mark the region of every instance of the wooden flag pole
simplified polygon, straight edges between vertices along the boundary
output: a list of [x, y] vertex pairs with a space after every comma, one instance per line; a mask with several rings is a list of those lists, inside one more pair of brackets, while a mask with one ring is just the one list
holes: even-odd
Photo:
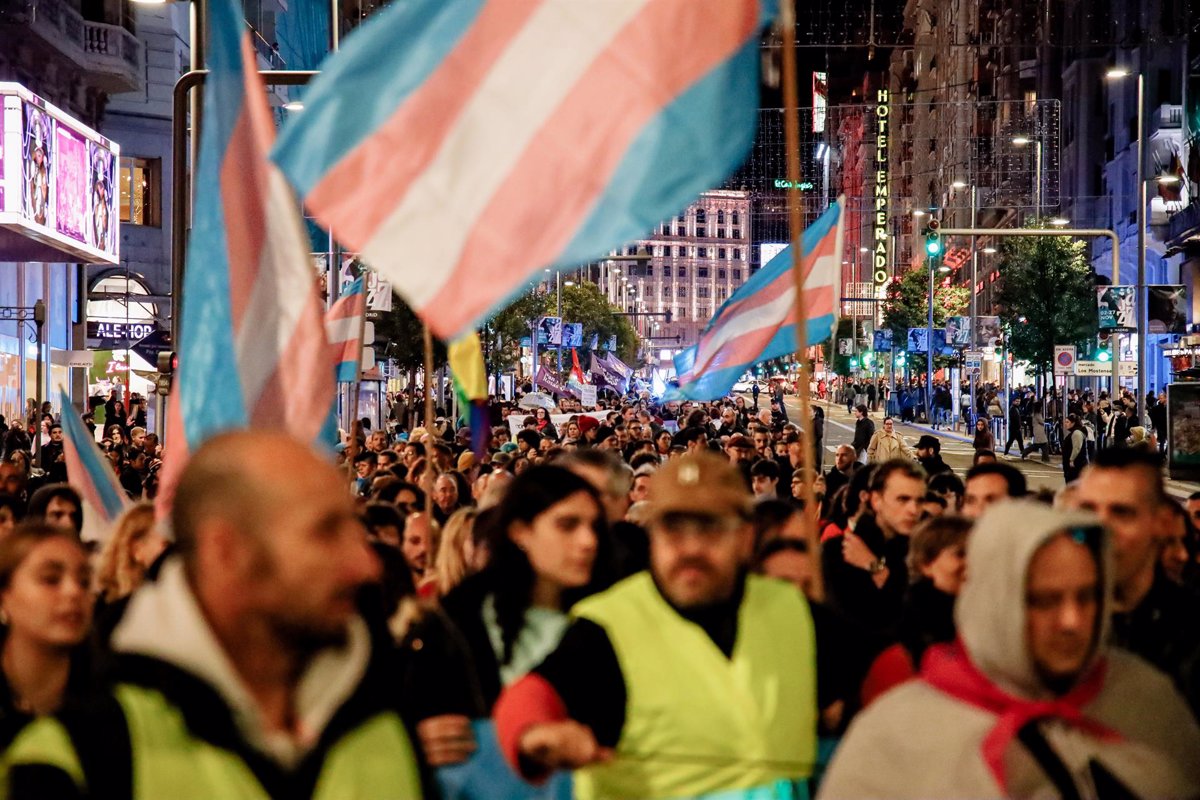
[[800, 400], [803, 434], [801, 467], [803, 476], [804, 530], [813, 567], [812, 591], [815, 600], [824, 600], [824, 581], [821, 572], [820, 546], [814, 496], [812, 466], [815, 462], [810, 399], [808, 395], [809, 364], [806, 360], [807, 339], [804, 283], [805, 279], [802, 246], [803, 223], [801, 214], [799, 186], [801, 182], [799, 121], [798, 116], [798, 82], [796, 56], [794, 0], [781, 0], [779, 21], [782, 34], [782, 52], [785, 135], [787, 152], [786, 163], [789, 187], [787, 191], [793, 275], [795, 281], [796, 353], [800, 369], [797, 390]]
[[[433, 337], [427, 323], [423, 327], [424, 347], [424, 379], [423, 384], [425, 411], [425, 426], [428, 437], [428, 441], [425, 446], [425, 457], [426, 461], [425, 478], [432, 478], [433, 472], [433, 453], [435, 413], [431, 381], [433, 380]], [[433, 483], [430, 479], [425, 490], [425, 513], [432, 519], [433, 496], [432, 495]]]

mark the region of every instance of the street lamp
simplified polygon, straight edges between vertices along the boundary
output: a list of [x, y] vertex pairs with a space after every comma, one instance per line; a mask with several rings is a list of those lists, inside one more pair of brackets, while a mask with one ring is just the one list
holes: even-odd
[[926, 212], [920, 209], [915, 209], [912, 213], [914, 217], [922, 217], [926, 215]]
[[955, 189], [962, 189], [968, 186], [967, 182], [960, 180], [956, 180], [951, 183], [951, 187]]
[[1067, 226], [1070, 222], [1069, 220], [1063, 217], [1054, 217], [1049, 220], [1049, 224], [1056, 227], [1063, 227]]
[[1035, 219], [1040, 218], [1042, 203], [1042, 142], [1038, 140], [1033, 140], [1029, 137], [1024, 135], [1017, 135], [1011, 139], [1013, 146], [1023, 147], [1032, 143], [1035, 148], [1035, 189], [1034, 193]]
[[[1114, 66], [1106, 71], [1105, 76], [1109, 81], [1121, 80], [1132, 75], [1136, 76], [1136, 153], [1135, 178], [1138, 191], [1138, 206], [1136, 210], [1137, 240], [1136, 304], [1138, 341], [1137, 354], [1137, 390], [1136, 405], [1139, 423], [1144, 419], [1145, 407], [1147, 361], [1145, 282], [1146, 240], [1146, 221], [1145, 217], [1147, 201], [1146, 186], [1143, 169], [1144, 155], [1144, 76], [1139, 70], [1136, 74], [1126, 67]], [[1119, 275], [1113, 275], [1114, 284], [1119, 283]], [[1114, 398], [1116, 393], [1116, 384], [1113, 388]], [[1114, 369], [1114, 375], [1118, 374], [1118, 369]], [[1114, 353], [1120, 353], [1114, 346]]]
[[982, 248], [981, 252], [987, 255], [991, 255], [997, 253], [997, 248], [989, 246]]

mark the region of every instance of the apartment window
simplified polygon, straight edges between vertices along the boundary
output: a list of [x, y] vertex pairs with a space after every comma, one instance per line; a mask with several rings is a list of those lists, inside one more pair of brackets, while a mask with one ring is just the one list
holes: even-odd
[[708, 258], [708, 247], [699, 247], [697, 251], [697, 258]]
[[678, 246], [676, 249], [676, 253], [677, 257], [682, 258], [686, 256], [686, 248], [682, 246]]
[[704, 319], [710, 317], [710, 312], [708, 306], [699, 306], [697, 313], [697, 319]]
[[709, 278], [709, 268], [705, 266], [699, 266], [697, 269], [697, 274], [699, 278]]
[[742, 279], [742, 270], [738, 269], [734, 269], [732, 272], [732, 279], [736, 282], [740, 282]]
[[119, 169], [119, 218], [121, 222], [137, 225], [158, 227], [160, 223], [161, 160], [132, 157], [121, 157]]
[[727, 248], [717, 248], [717, 258], [724, 261], [727, 257]]
[[696, 296], [699, 298], [709, 298], [709, 291], [708, 287], [698, 287], [696, 291]]
[[662, 286], [662, 296], [664, 299], [668, 299], [672, 296], [671, 287], [666, 285]]
[[724, 268], [719, 268], [718, 271], [717, 276], [719, 280], [725, 280], [727, 277], [727, 270]]
[[706, 224], [706, 211], [702, 208], [697, 208], [695, 214], [695, 220], [697, 225], [702, 225]]
[[677, 296], [680, 298], [687, 298], [687, 288], [684, 286], [679, 286], [677, 290]]
[[726, 220], [725, 219], [725, 212], [722, 210], [718, 210], [717, 215], [717, 225], [724, 225]]
[[670, 224], [668, 223], [661, 223], [660, 229], [661, 235], [670, 235], [671, 231]]
[[727, 289], [723, 288], [718, 288], [717, 293], [717, 300], [723, 301], [727, 299]]
[[733, 211], [731, 214], [731, 224], [736, 227], [740, 225], [740, 215], [738, 211]]
[[686, 267], [682, 265], [678, 267], [677, 275], [681, 278], [687, 278], [687, 272]]
[[707, 231], [706, 226], [702, 225], [697, 225], [695, 235], [698, 237], [707, 237]]
[[725, 238], [725, 230], [722, 228], [717, 228], [715, 231], [715, 238]]
[[733, 259], [738, 261], [742, 260], [742, 250], [739, 248], [733, 248]]
[[645, 277], [653, 277], [653, 271], [654, 269], [652, 264], [647, 264], [645, 267]]
[[741, 231], [735, 227], [732, 232], [732, 238], [739, 239], [741, 238]]
[[686, 229], [682, 222], [677, 224], [675, 231], [675, 235], [681, 237], [686, 236]]

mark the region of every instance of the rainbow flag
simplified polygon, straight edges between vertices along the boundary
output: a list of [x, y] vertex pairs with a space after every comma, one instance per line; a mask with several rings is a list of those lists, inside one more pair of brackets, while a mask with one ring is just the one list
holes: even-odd
[[488, 411], [488, 384], [486, 368], [480, 340], [476, 332], [472, 332], [449, 343], [447, 347], [448, 361], [455, 389], [471, 432], [472, 450], [480, 460], [484, 457], [490, 440], [490, 419]]
[[335, 388], [316, 280], [297, 200], [267, 155], [276, 131], [240, 2], [213, 0], [210, 6], [210, 42], [200, 157], [196, 172], [197, 196], [183, 288], [182, 340], [178, 342], [179, 365], [170, 401], [160, 510], [167, 507], [188, 453], [218, 431], [245, 427], [284, 430], [303, 441], [318, 443], [327, 435]]
[[360, 379], [363, 347], [362, 340], [366, 310], [365, 278], [361, 276], [345, 288], [342, 295], [325, 314], [326, 334], [333, 352], [337, 382], [353, 383]]
[[441, 339], [451, 340], [477, 326], [544, 268], [564, 268], [604, 256], [615, 246], [641, 236], [740, 166], [753, 140], [758, 110], [759, 33], [775, 11], [773, 0], [410, 0], [391, 4], [376, 12], [326, 61], [305, 95], [305, 111], [286, 123], [273, 155], [319, 222], [381, 274]]
[[[790, 246], [775, 256], [721, 306], [701, 334], [699, 342], [674, 358], [679, 387], [668, 392], [667, 399], [714, 400], [728, 395], [738, 378], [760, 361], [795, 353], [797, 316], [795, 305], [796, 287], [792, 267], [792, 252]], [[801, 241], [806, 306], [804, 312], [808, 344], [816, 344], [832, 336], [836, 320], [837, 289], [841, 271], [844, 218], [844, 197], [836, 202], [804, 232]]]
[[119, 482], [111, 461], [107, 458], [77, 412], [65, 390], [60, 388], [61, 419], [64, 433], [63, 448], [69, 483], [81, 495], [84, 526], [80, 536], [87, 541], [106, 541], [117, 519], [131, 505], [131, 501]]

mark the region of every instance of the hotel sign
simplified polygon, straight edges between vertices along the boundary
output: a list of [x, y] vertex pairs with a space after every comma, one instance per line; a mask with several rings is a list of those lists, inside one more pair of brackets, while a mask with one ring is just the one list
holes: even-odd
[[889, 280], [888, 244], [889, 240], [888, 219], [889, 186], [888, 179], [888, 155], [890, 139], [890, 120], [889, 89], [879, 89], [876, 94], [875, 115], [876, 126], [875, 145], [875, 164], [873, 189], [872, 234], [872, 281], [877, 289]]

